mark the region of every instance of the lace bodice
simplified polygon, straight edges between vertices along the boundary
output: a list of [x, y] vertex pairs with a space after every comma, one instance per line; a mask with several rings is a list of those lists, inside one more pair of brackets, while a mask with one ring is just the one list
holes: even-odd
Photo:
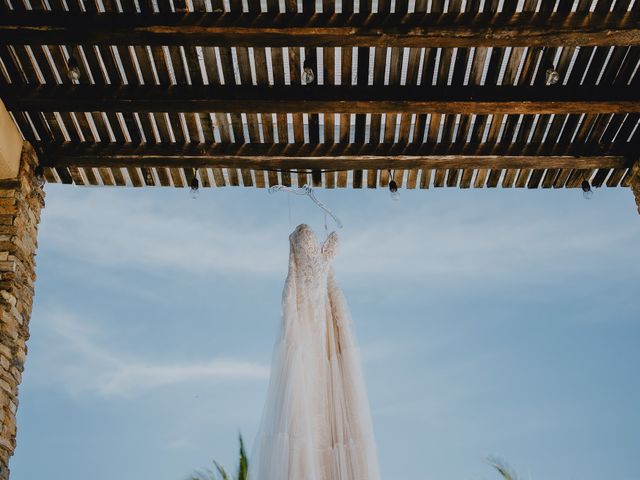
[[308, 287], [315, 286], [326, 285], [327, 277], [331, 267], [331, 261], [335, 256], [337, 248], [337, 234], [333, 231], [322, 244], [317, 239], [311, 227], [305, 224], [300, 224], [290, 236], [290, 240], [291, 256], [290, 261], [295, 270], [296, 279]]

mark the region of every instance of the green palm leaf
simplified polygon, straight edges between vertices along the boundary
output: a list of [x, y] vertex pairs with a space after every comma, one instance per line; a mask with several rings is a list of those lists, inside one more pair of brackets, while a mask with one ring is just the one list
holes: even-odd
[[[222, 480], [234, 480], [232, 476], [228, 474], [225, 468], [215, 460], [213, 462], [218, 475], [211, 471], [207, 471], [204, 473], [197, 471], [191, 480], [216, 480], [219, 478]], [[248, 458], [246, 452], [242, 435], [239, 435], [239, 443], [240, 447], [239, 452], [239, 463], [236, 480], [248, 480]]]
[[222, 479], [223, 480], [232, 480], [231, 477], [226, 471], [223, 466], [221, 466], [218, 462], [214, 460], [214, 464], [218, 472]]
[[239, 435], [240, 452], [239, 453], [240, 455], [238, 472], [237, 476], [237, 480], [247, 480], [248, 476], [248, 460], [245, 449], [243, 440], [242, 435]]
[[502, 460], [494, 457], [488, 457], [487, 460], [488, 464], [497, 470], [499, 474], [503, 477], [504, 480], [518, 480], [517, 474], [513, 470], [511, 467]]

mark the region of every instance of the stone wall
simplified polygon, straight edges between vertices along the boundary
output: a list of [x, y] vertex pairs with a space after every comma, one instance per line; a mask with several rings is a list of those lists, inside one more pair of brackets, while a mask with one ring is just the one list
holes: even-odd
[[640, 215], [640, 174], [636, 174], [634, 180], [633, 178], [630, 184], [631, 189], [635, 197], [636, 204], [638, 208], [638, 212]]
[[24, 143], [18, 178], [0, 181], [0, 386], [0, 479], [5, 480], [9, 478], [8, 462], [16, 447], [16, 411], [18, 404], [18, 387], [20, 383], [27, 351], [26, 342], [30, 336], [28, 327], [32, 306], [35, 277], [35, 253], [37, 245], [37, 231], [40, 218], [40, 212], [44, 205], [44, 192], [35, 175], [37, 158], [30, 144]]

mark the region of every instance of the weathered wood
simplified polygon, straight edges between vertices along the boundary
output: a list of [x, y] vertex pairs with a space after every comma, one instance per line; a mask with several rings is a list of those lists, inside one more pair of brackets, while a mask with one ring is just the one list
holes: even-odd
[[[315, 1], [267, 0], [268, 13], [259, 13], [258, 2], [212, 0], [213, 13], [204, 12], [204, 0], [192, 4], [197, 13], [182, 0], [140, 0], [141, 14], [131, 0], [94, 2], [31, 1], [32, 12], [22, 0], [0, 17], [0, 96], [6, 102], [21, 133], [49, 155], [45, 175], [49, 181], [90, 185], [188, 185], [197, 167], [202, 185], [254, 185], [304, 183], [334, 187], [388, 186], [392, 171], [397, 183], [408, 188], [454, 186], [541, 188], [578, 187], [583, 178], [591, 178], [593, 186], [637, 186], [628, 158], [635, 159], [640, 132], [639, 7], [626, 14], [628, 1], [521, 2], [525, 13], [515, 13], [517, 2], [463, 0], [368, 0], [322, 1], [323, 14], [314, 14]], [[302, 58], [317, 68], [314, 85], [302, 85]], [[70, 55], [79, 61], [80, 79], [73, 82], [66, 76]], [[545, 72], [552, 65], [561, 76], [558, 85], [546, 86]], [[406, 14], [412, 4], [418, 13]], [[76, 146], [60, 144], [66, 139]]]
[[222, 111], [232, 113], [321, 113], [330, 112], [350, 114], [369, 113], [399, 113], [484, 114], [502, 113], [515, 114], [564, 114], [588, 112], [592, 114], [640, 113], [640, 89], [629, 87], [625, 88], [589, 87], [474, 86], [458, 87], [436, 86], [411, 87], [381, 86], [282, 86], [278, 87], [237, 85], [212, 88], [205, 86], [155, 86], [40, 85], [36, 87], [28, 85], [1, 85], [0, 94], [9, 110], [21, 111], [150, 112], [199, 112]]
[[20, 161], [22, 153], [23, 140], [18, 129], [5, 108], [1, 100], [0, 103], [0, 179], [13, 178], [17, 176], [20, 166]]
[[124, 15], [112, 12], [98, 13], [35, 11], [5, 12], [0, 19], [0, 35], [7, 44], [22, 45], [33, 44], [148, 45], [290, 47], [315, 46], [451, 47], [583, 46], [640, 45], [640, 26], [637, 15], [631, 12], [598, 13], [580, 12], [571, 13], [527, 12], [512, 14], [488, 13], [423, 13], [405, 14], [299, 13], [218, 13], [153, 13], [147, 12], [136, 15]]
[[43, 152], [44, 162], [47, 166], [60, 167], [85, 167], [112, 168], [132, 166], [145, 167], [194, 168], [207, 167], [219, 168], [298, 169], [394, 169], [398, 168], [461, 169], [477, 168], [506, 169], [567, 169], [630, 168], [634, 161], [622, 151], [602, 150], [597, 147], [577, 147], [512, 144], [508, 145], [410, 144], [289, 144], [243, 144], [197, 143], [182, 145], [173, 144], [147, 145], [87, 143], [56, 143], [38, 146]]

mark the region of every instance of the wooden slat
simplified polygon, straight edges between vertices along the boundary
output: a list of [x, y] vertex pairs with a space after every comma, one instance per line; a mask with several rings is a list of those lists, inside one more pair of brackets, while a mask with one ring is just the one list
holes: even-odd
[[[8, 45], [0, 44], [0, 59], [8, 72], [11, 83], [25, 83], [27, 80], [20, 66], [20, 64], [15, 54], [15, 50], [8, 47]], [[3, 84], [7, 84], [4, 81]]]
[[579, 188], [584, 180], [589, 180], [592, 174], [592, 170], [586, 169], [574, 169], [569, 176], [568, 180], [565, 184], [565, 188]]
[[571, 173], [571, 169], [567, 168], [563, 168], [565, 169], [560, 169], [553, 183], [553, 188], [563, 188], [565, 185], [569, 176]]
[[527, 186], [529, 188], [538, 188], [542, 180], [544, 174], [544, 170], [542, 169], [534, 169], [531, 174], [528, 181]]
[[431, 180], [431, 170], [429, 169], [421, 169], [420, 172], [421, 176], [420, 181], [420, 188], [422, 189], [426, 189], [430, 188]]
[[620, 183], [624, 176], [627, 171], [627, 168], [613, 168], [610, 175], [605, 184], [609, 187], [617, 187]]
[[598, 170], [594, 176], [591, 183], [592, 187], [598, 188], [601, 187], [604, 183], [611, 170], [609, 169], [598, 169]]
[[554, 182], [559, 172], [559, 169], [547, 169], [543, 177], [542, 184], [542, 188], [549, 188], [553, 187]]
[[492, 169], [490, 170], [488, 178], [487, 177], [486, 187], [490, 188], [494, 188], [497, 187], [500, 178], [502, 174], [502, 169], [499, 169], [495, 168], [497, 169]]
[[460, 188], [461, 188], [465, 189], [470, 188], [472, 178], [474, 170], [470, 168], [466, 169], [463, 169], [460, 182]]
[[485, 185], [488, 172], [487, 168], [482, 168], [477, 170], [476, 175], [474, 182], [474, 188], [483, 188]]
[[511, 188], [514, 186], [518, 171], [514, 169], [507, 169], [504, 173], [504, 175], [502, 179], [502, 187], [505, 188]]
[[524, 188], [527, 184], [529, 177], [531, 173], [531, 169], [525, 168], [521, 168], [518, 173], [517, 178], [516, 176], [515, 187], [518, 188]]
[[[493, 115], [490, 121], [489, 130], [487, 137], [487, 143], [492, 144], [497, 143], [499, 134], [501, 129], [504, 116], [500, 114], [496, 115]], [[489, 173], [487, 178], [487, 182], [486, 186], [490, 188], [496, 187], [499, 180], [502, 174], [502, 169], [493, 168]], [[489, 119], [486, 120], [489, 122]]]

